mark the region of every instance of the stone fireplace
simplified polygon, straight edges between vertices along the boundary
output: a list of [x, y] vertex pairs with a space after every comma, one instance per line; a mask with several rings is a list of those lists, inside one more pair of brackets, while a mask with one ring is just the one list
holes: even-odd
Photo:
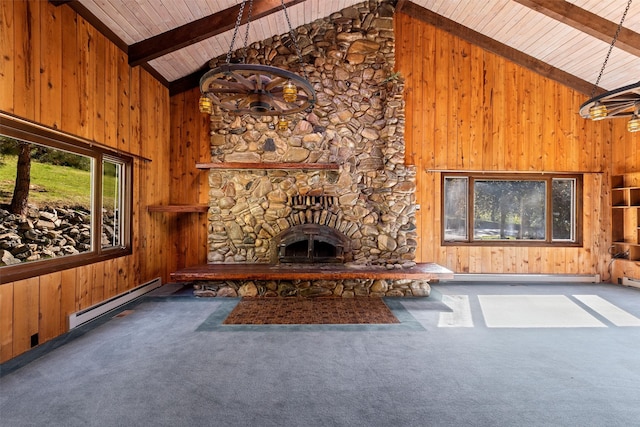
[[[395, 40], [393, 30], [394, 1], [371, 0], [343, 10], [328, 17], [296, 29], [307, 75], [317, 94], [318, 101], [313, 111], [292, 117], [292, 123], [286, 131], [277, 131], [276, 118], [235, 117], [220, 113], [211, 117], [211, 161], [231, 165], [209, 171], [208, 263], [338, 263], [355, 266], [379, 266], [391, 269], [413, 266], [417, 244], [415, 226], [415, 167], [405, 165], [403, 80], [394, 70]], [[410, 281], [399, 280], [395, 283], [369, 283], [291, 284], [298, 289], [321, 287], [312, 293], [348, 296], [361, 295], [412, 295]], [[287, 34], [248, 46], [246, 63], [263, 63], [296, 70], [297, 56]], [[226, 285], [226, 294], [247, 295], [246, 284], [198, 284], [201, 293], [218, 294]], [[281, 284], [253, 283], [249, 294], [280, 294]], [[262, 167], [274, 163], [305, 164], [295, 169]], [[312, 168], [316, 164], [334, 164], [334, 169]], [[210, 61], [213, 69], [226, 59], [222, 57]], [[238, 163], [255, 167], [234, 168]]]

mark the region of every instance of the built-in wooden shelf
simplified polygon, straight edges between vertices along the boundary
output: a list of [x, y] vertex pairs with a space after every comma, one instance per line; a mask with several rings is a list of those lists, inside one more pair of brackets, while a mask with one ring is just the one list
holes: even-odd
[[619, 175], [612, 176], [612, 191], [611, 195], [612, 209], [612, 253], [616, 260], [627, 261], [634, 263], [640, 263], [640, 173], [636, 172]]
[[270, 170], [288, 170], [292, 169], [311, 170], [339, 170], [340, 165], [336, 163], [314, 163], [272, 162], [263, 162], [259, 163], [255, 162], [223, 162], [219, 163], [197, 163], [195, 168], [204, 170], [211, 169], [225, 169]]
[[183, 213], [203, 213], [208, 211], [209, 206], [205, 204], [193, 204], [189, 205], [185, 204], [179, 205], [151, 205], [147, 207], [148, 212]]

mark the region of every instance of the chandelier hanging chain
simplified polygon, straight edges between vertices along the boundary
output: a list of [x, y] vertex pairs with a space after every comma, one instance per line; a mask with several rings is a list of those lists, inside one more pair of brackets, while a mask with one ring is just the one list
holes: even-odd
[[629, 0], [617, 28], [602, 66], [596, 81], [592, 90], [591, 97], [592, 98], [594, 97], [597, 88], [603, 75], [606, 66], [615, 44], [619, 36], [622, 26], [630, 7], [632, 0]]
[[248, 42], [249, 30], [252, 17], [252, 12], [253, 0], [249, 0], [249, 6], [247, 22], [246, 26], [244, 42], [243, 55], [243, 62], [246, 63], [247, 50]]
[[284, 0], [281, 0], [281, 3], [283, 10], [287, 23], [289, 29], [289, 33], [290, 37], [293, 42], [303, 74], [305, 79], [308, 80], [308, 76], [305, 68], [301, 51], [300, 47], [294, 34], [292, 26], [287, 9], [285, 5]]
[[240, 25], [243, 14], [244, 8], [247, 0], [243, 0], [240, 6], [240, 9], [236, 21], [229, 50], [226, 56], [226, 63], [230, 65], [231, 58], [237, 35]]

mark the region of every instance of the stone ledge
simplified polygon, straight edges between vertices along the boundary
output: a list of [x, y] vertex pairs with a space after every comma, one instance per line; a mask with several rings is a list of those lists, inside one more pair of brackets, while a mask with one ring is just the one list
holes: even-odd
[[299, 280], [251, 280], [197, 281], [193, 282], [194, 295], [198, 297], [241, 297], [290, 298], [295, 297], [306, 298], [327, 297], [350, 298], [375, 297], [429, 297], [431, 288], [428, 280], [404, 279], [361, 279], [327, 280], [320, 279], [310, 280]]

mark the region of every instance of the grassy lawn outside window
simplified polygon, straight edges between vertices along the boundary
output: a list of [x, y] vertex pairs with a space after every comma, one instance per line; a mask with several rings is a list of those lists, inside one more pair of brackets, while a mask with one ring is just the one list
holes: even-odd
[[[114, 152], [95, 143], [0, 113], [0, 253], [2, 257], [0, 264], [0, 284], [126, 255], [131, 254], [132, 186], [132, 171], [133, 159], [129, 156]], [[28, 188], [28, 197], [22, 205], [14, 203], [18, 187]]]

